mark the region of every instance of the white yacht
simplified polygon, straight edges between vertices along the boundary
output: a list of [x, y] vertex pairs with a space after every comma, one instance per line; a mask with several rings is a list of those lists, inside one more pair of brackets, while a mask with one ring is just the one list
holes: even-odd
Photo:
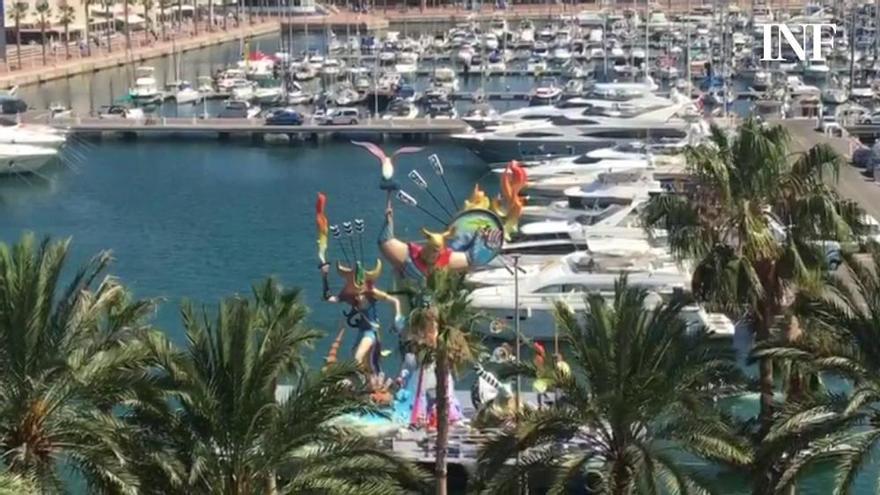
[[41, 146], [18, 144], [0, 144], [0, 176], [33, 173], [37, 171], [58, 155], [58, 150], [54, 148]]
[[344, 65], [342, 61], [332, 58], [330, 58], [325, 60], [321, 69], [321, 74], [325, 77], [330, 79], [334, 79], [340, 77], [344, 72]]
[[561, 117], [563, 126], [542, 120], [523, 122], [532, 125], [522, 126], [517, 123], [497, 126], [490, 131], [451, 135], [451, 139], [464, 145], [487, 162], [503, 162], [512, 159], [525, 160], [551, 155], [575, 155], [632, 141], [669, 141], [680, 142], [687, 138], [705, 133], [704, 124], [673, 118], [682, 107], [671, 106], [627, 117], [585, 117], [573, 119], [565, 116]]
[[772, 73], [768, 71], [764, 70], [758, 70], [753, 74], [752, 88], [758, 91], [764, 91], [771, 85], [772, 81]]
[[[586, 311], [584, 296], [589, 293], [599, 293], [608, 297], [613, 297], [614, 285], [622, 273], [626, 273], [630, 285], [644, 288], [651, 292], [653, 303], [685, 294], [690, 286], [690, 273], [673, 263], [656, 263], [634, 260], [630, 257], [595, 256], [585, 253], [564, 259], [529, 276], [519, 284], [517, 301], [513, 285], [502, 285], [478, 288], [471, 293], [472, 306], [490, 315], [490, 323], [480, 330], [510, 338], [513, 334], [514, 318], [518, 316], [521, 331], [526, 337], [543, 340], [553, 338], [555, 331], [554, 309], [556, 303], [560, 302], [567, 305], [576, 312]], [[720, 336], [731, 337], [733, 325], [715, 315], [711, 316], [699, 305], [689, 305], [680, 314], [691, 328], [707, 327], [709, 331]], [[517, 302], [520, 310], [519, 316], [513, 313]]]
[[432, 86], [438, 88], [444, 89], [451, 93], [459, 90], [459, 82], [455, 70], [448, 67], [441, 67], [436, 69], [435, 69], [432, 80]]
[[419, 110], [415, 103], [400, 99], [396, 99], [390, 103], [386, 111], [382, 116], [382, 118], [387, 120], [394, 119], [400, 119], [409, 120], [414, 119], [419, 115]]
[[490, 126], [499, 123], [500, 115], [491, 105], [483, 104], [470, 109], [462, 118], [462, 120], [474, 129], [479, 130], [485, 129]]
[[548, 205], [528, 205], [523, 208], [523, 219], [554, 220], [576, 221], [593, 225], [600, 224], [616, 224], [648, 200], [651, 195], [658, 194], [665, 191], [660, 182], [654, 179], [650, 171], [636, 168], [601, 173], [592, 181], [581, 186], [570, 187], [563, 192], [566, 199], [552, 202]]
[[538, 106], [554, 104], [561, 98], [563, 90], [556, 82], [555, 79], [546, 79], [538, 83], [531, 93], [530, 98], [530, 106]]
[[162, 98], [154, 75], [155, 69], [149, 66], [143, 66], [135, 68], [135, 81], [134, 86], [129, 92], [130, 97], [137, 101], [155, 101]]
[[219, 118], [244, 118], [249, 119], [257, 117], [261, 111], [261, 107], [251, 105], [248, 101], [242, 100], [229, 100], [224, 103], [224, 107], [218, 115]]
[[397, 54], [395, 69], [396, 72], [403, 75], [413, 75], [418, 69], [418, 63], [419, 57], [418, 53], [412, 50], [405, 50]]
[[[662, 264], [667, 265], [674, 262], [667, 249], [652, 247], [648, 241], [642, 238], [616, 239], [598, 237], [579, 241], [586, 248], [560, 256], [555, 256], [552, 261], [523, 263], [521, 258], [518, 265], [519, 271], [519, 283], [527, 286], [533, 279], [542, 276], [542, 272], [555, 269], [560, 265], [576, 266], [584, 260], [601, 259], [609, 263], [603, 263], [603, 268], [607, 270], [611, 264], [622, 271], [642, 270], [655, 267]], [[507, 267], [478, 270], [467, 275], [467, 281], [472, 284], [481, 287], [514, 285], [515, 273]]]
[[256, 83], [245, 79], [241, 79], [236, 81], [230, 89], [232, 98], [236, 100], [249, 100], [254, 99]]
[[178, 105], [197, 103], [202, 97], [201, 93], [197, 90], [187, 81], [176, 81], [168, 85], [167, 90], [171, 94], [172, 94], [175, 100]]
[[233, 87], [241, 84], [241, 81], [247, 81], [246, 75], [244, 71], [239, 69], [228, 69], [222, 73], [216, 83], [218, 91], [222, 93], [227, 93], [231, 92]]
[[36, 146], [58, 149], [66, 143], [66, 137], [53, 128], [47, 126], [27, 124], [18, 124], [9, 126], [0, 126], [0, 144], [18, 144]]

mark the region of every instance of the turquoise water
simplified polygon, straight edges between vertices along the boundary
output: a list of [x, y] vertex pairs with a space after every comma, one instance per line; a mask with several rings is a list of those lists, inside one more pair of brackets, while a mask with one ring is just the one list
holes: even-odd
[[[43, 171], [42, 177], [10, 177], [0, 183], [0, 239], [10, 243], [24, 231], [73, 237], [74, 260], [82, 261], [102, 249], [112, 249], [116, 260], [112, 269], [138, 296], [164, 298], [156, 320], [177, 342], [183, 342], [176, 311], [182, 297], [210, 303], [232, 293], [247, 293], [251, 283], [272, 274], [286, 285], [304, 288], [306, 302], [313, 308], [312, 323], [328, 331], [336, 328], [341, 308], [320, 302], [320, 285], [315, 246], [314, 201], [318, 190], [328, 195], [328, 216], [334, 224], [360, 216], [366, 221], [365, 258], [376, 258], [375, 241], [384, 212], [384, 193], [378, 189], [379, 165], [367, 152], [346, 142], [326, 143], [320, 147], [279, 145], [258, 147], [208, 140], [191, 142], [107, 141], [97, 144], [73, 144], [78, 156], [73, 164], [59, 163]], [[445, 165], [450, 186], [464, 197], [478, 178], [487, 174], [487, 167], [465, 150], [443, 145], [430, 145], [424, 153], [400, 157], [398, 170], [420, 169], [429, 182], [433, 176], [426, 160], [427, 152], [438, 153]], [[438, 230], [438, 225], [419, 211], [399, 205], [396, 217], [400, 235], [413, 239], [422, 225]], [[338, 256], [331, 240], [330, 256]]]

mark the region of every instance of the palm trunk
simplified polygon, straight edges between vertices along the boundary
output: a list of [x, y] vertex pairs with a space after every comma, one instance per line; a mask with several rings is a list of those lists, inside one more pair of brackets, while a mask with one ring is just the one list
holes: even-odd
[[45, 17], [42, 13], [40, 16], [40, 23], [42, 51], [42, 64], [45, 66], [47, 62], [47, 54], [45, 26]]
[[166, 32], [166, 24], [165, 9], [165, 5], [164, 0], [159, 4], [160, 11], [161, 33], [162, 37], [162, 41], [167, 41]]
[[[755, 319], [755, 346], [770, 339], [770, 332], [774, 317], [776, 304], [774, 298], [776, 294], [775, 273], [775, 264], [767, 263], [759, 273], [761, 284], [765, 294], [764, 298], [759, 304], [759, 313]], [[759, 362], [759, 387], [760, 399], [759, 422], [759, 439], [763, 439], [769, 432], [772, 426], [774, 409], [774, 381], [773, 362], [767, 358], [761, 358]], [[772, 466], [760, 466], [760, 472], [756, 472], [756, 479], [752, 490], [755, 495], [765, 494], [769, 488], [773, 486], [774, 475]]]
[[84, 14], [85, 24], [84, 33], [86, 45], [86, 54], [91, 57], [90, 27], [89, 24], [90, 24], [89, 7], [89, 2], [85, 2], [84, 7]]
[[16, 41], [17, 61], [19, 70], [23, 69], [22, 68], [21, 48], [20, 23], [20, 18], [15, 18]]
[[226, 31], [228, 30], [228, 3], [224, 0], [223, 5], [222, 11], [223, 13], [223, 30]]
[[437, 430], [435, 462], [436, 495], [447, 495], [447, 464], [448, 442], [448, 413], [449, 409], [448, 398], [448, 357], [444, 343], [438, 342], [437, 353], [437, 361], [435, 366], [436, 384], [436, 406]]
[[[108, 53], [111, 53], [112, 51], [111, 28], [110, 30], [111, 23], [110, 4], [105, 2], [106, 26], [106, 37]], [[115, 20], [114, 22], [114, 28], [115, 26]]]
[[68, 59], [70, 58], [69, 49], [69, 44], [70, 40], [69, 33], [69, 22], [64, 23], [65, 48], [65, 58]]
[[126, 50], [131, 50], [130, 26], [129, 23], [129, 0], [124, 0], [123, 5], [124, 9], [123, 13], [124, 17], [124, 31], [126, 47]]
[[206, 28], [208, 32], [212, 32], [213, 30], [213, 0], [209, 0], [208, 3], [208, 21], [206, 25]]
[[178, 29], [182, 31], [183, 21], [182, 0], [178, 0], [177, 4], [178, 8], [178, 16], [177, 14], [178, 22]]
[[144, 11], [145, 27], [144, 34], [143, 38], [145, 42], [148, 40], [151, 33], [152, 26], [152, 22], [149, 17], [147, 4], [143, 4]]
[[199, 31], [198, 27], [199, 19], [199, 11], [198, 6], [196, 2], [194, 2], [193, 9], [193, 19], [194, 35], [198, 35]]

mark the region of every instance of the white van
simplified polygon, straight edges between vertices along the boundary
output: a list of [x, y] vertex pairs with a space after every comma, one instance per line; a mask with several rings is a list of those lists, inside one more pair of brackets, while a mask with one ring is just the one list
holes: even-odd
[[357, 125], [359, 121], [359, 111], [355, 108], [346, 107], [344, 108], [336, 108], [328, 111], [326, 115], [318, 117], [320, 125]]

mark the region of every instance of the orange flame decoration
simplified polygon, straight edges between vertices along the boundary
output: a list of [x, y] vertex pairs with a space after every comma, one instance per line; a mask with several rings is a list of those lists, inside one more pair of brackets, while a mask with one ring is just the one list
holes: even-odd
[[316, 213], [317, 242], [318, 248], [318, 256], [321, 263], [326, 263], [326, 253], [328, 242], [328, 229], [329, 227], [327, 218], [325, 214], [326, 198], [324, 194], [319, 192], [317, 196], [315, 209]]
[[520, 196], [521, 191], [525, 188], [527, 181], [527, 175], [525, 170], [518, 161], [513, 160], [508, 165], [501, 177], [501, 195], [505, 204], [506, 209], [505, 222], [505, 232], [508, 234], [515, 232], [518, 227], [519, 220], [522, 215], [523, 209], [525, 202], [524, 198]]

